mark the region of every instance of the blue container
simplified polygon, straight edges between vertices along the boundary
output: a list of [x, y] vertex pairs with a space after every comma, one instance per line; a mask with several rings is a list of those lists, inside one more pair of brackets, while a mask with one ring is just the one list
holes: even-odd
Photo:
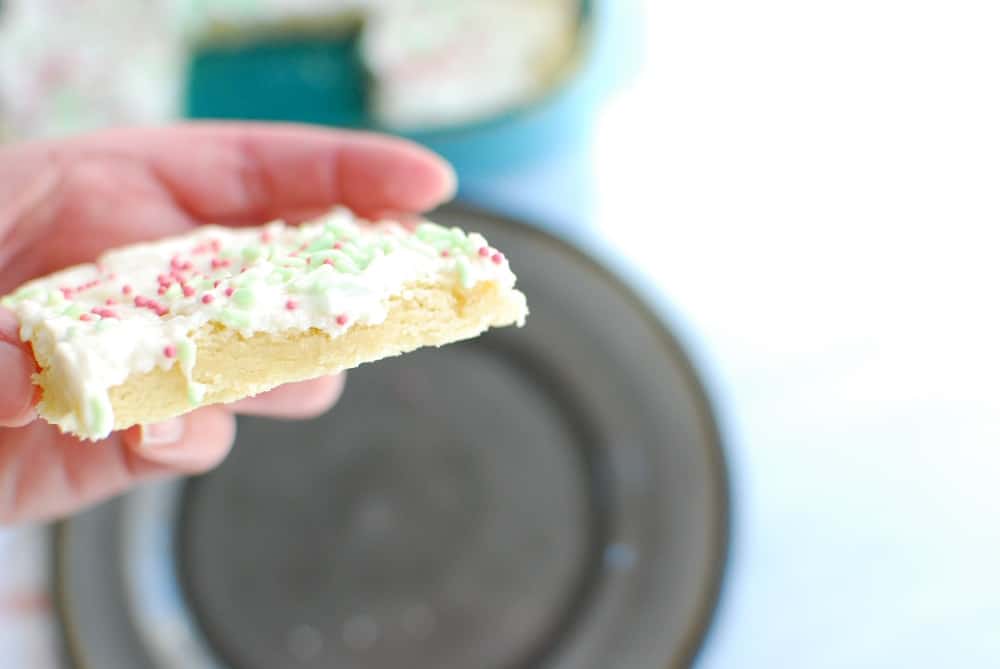
[[[483, 122], [404, 135], [440, 153], [455, 166], [460, 182], [460, 197], [502, 212], [556, 227], [585, 224], [590, 214], [588, 160], [589, 141], [595, 110], [622, 74], [621, 65], [629, 61], [629, 19], [636, 15], [631, 0], [585, 0], [581, 17], [579, 57], [563, 81], [535, 104]], [[367, 76], [359, 60], [356, 35], [335, 39], [296, 39], [202, 49], [191, 60], [186, 112], [189, 117], [287, 121], [384, 131], [366, 112]]]

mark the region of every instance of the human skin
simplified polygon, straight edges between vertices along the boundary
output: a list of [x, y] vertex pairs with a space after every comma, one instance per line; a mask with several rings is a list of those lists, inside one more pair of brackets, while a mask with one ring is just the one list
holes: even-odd
[[[182, 233], [200, 224], [255, 225], [279, 218], [298, 222], [340, 203], [363, 216], [410, 215], [432, 208], [454, 195], [455, 177], [448, 165], [435, 155], [408, 142], [372, 134], [285, 125], [228, 123], [183, 125], [153, 129], [117, 129], [74, 138], [0, 146], [0, 295], [6, 294], [25, 281], [77, 263], [91, 261], [106, 248]], [[152, 478], [205, 471], [217, 465], [227, 454], [235, 437], [235, 415], [244, 413], [292, 419], [314, 416], [327, 410], [340, 394], [344, 377], [328, 377], [287, 385], [237, 403], [203, 408], [164, 423], [117, 432], [99, 443], [81, 442], [36, 417], [37, 391], [30, 378], [35, 369], [29, 349], [19, 341], [15, 316], [0, 307], [0, 524], [52, 519], [69, 514]]]

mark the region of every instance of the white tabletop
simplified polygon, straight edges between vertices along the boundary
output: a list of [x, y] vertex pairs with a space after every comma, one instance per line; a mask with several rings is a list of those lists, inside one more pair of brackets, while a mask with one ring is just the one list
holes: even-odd
[[649, 3], [644, 69], [601, 115], [595, 157], [602, 231], [656, 280], [712, 387], [729, 440], [736, 517], [731, 566], [719, 617], [698, 664], [705, 669], [767, 667], [987, 667], [1000, 662], [1000, 379], [1000, 111], [998, 13], [995, 3], [859, 1], [824, 3], [771, 0], [752, 2]]

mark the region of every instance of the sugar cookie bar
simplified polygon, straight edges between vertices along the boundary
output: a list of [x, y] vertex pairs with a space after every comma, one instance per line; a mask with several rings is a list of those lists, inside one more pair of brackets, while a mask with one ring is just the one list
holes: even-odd
[[431, 345], [436, 346], [476, 336], [491, 327], [522, 325], [527, 314], [526, 297], [514, 288], [515, 278], [504, 255], [479, 235], [425, 221], [411, 229], [390, 221], [368, 223], [341, 208], [320, 219], [295, 227], [278, 221], [259, 228], [200, 227], [183, 236], [111, 250], [94, 264], [80, 265], [27, 283], [2, 301], [20, 318], [20, 339], [31, 344], [40, 370], [34, 380], [43, 393], [37, 409], [42, 418], [81, 438], [100, 440], [114, 430], [171, 418], [201, 406], [249, 397], [279, 385], [352, 368], [360, 364]]

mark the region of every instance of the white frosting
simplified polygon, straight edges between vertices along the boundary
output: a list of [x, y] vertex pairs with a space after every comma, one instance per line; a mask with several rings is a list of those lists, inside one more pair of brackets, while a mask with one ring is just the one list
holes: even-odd
[[59, 419], [61, 429], [94, 438], [106, 436], [115, 424], [107, 391], [132, 375], [179, 364], [189, 382], [191, 403], [198, 404], [206, 391], [189, 377], [198, 355], [190, 335], [209, 322], [219, 323], [246, 336], [261, 332], [288, 332], [319, 328], [336, 337], [355, 324], [380, 324], [386, 317], [389, 298], [417, 281], [450, 282], [468, 289], [485, 280], [510, 290], [516, 281], [505, 258], [480, 236], [423, 222], [413, 233], [395, 223], [360, 224], [347, 210], [339, 209], [317, 221], [295, 227], [276, 222], [260, 228], [225, 228], [206, 225], [187, 235], [153, 243], [135, 245], [105, 254], [96, 265], [81, 265], [28, 283], [3, 301], [21, 320], [21, 338], [49, 352], [65, 393], [78, 410]]

